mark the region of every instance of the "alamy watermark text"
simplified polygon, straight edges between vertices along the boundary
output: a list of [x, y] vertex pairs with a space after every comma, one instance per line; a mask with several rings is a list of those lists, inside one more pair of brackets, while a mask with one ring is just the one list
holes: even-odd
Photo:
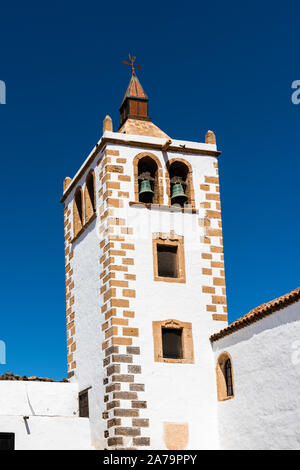
[[293, 92], [291, 97], [292, 103], [298, 105], [300, 102], [300, 80], [293, 80], [291, 88], [296, 90]]
[[6, 85], [4, 81], [0, 80], [0, 104], [6, 104]]

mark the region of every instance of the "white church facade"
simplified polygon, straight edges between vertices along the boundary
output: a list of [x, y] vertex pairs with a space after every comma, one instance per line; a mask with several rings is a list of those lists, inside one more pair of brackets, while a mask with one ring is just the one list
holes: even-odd
[[[12, 403], [12, 408], [19, 418], [9, 422], [10, 411], [0, 406], [0, 432], [14, 434], [15, 448], [42, 448], [44, 441], [28, 444], [25, 424], [33, 422], [44, 408], [55, 418], [56, 395], [59, 387], [71, 396], [71, 402], [62, 400], [60, 412], [67, 425], [74, 426], [77, 448], [110, 449], [300, 449], [299, 413], [297, 405], [300, 381], [300, 355], [297, 351], [300, 328], [300, 289], [260, 307], [228, 326], [218, 165], [219, 152], [214, 133], [208, 130], [203, 143], [175, 140], [158, 128], [148, 116], [148, 99], [133, 69], [131, 78], [120, 109], [121, 121], [117, 132], [113, 131], [112, 120], [107, 116], [103, 123], [103, 135], [74, 177], [65, 179], [62, 200], [64, 210], [68, 383], [39, 383], [49, 391], [49, 405], [29, 406], [25, 398], [25, 385], [38, 401], [38, 385], [22, 381], [0, 381], [0, 396], [7, 392], [8, 384], [24, 402], [23, 412]], [[50, 448], [73, 448], [66, 441], [55, 442], [54, 436]], [[21, 421], [22, 413], [30, 419]]]
[[[300, 287], [291, 292], [279, 298], [258, 307], [220, 332], [211, 337], [218, 377], [218, 368], [224, 356], [230, 358], [232, 362], [232, 369], [234, 396], [229, 399], [223, 395], [217, 405], [218, 410], [219, 444], [221, 449], [280, 449], [291, 450], [300, 449], [299, 404], [300, 364]], [[222, 387], [219, 383], [218, 389], [222, 394]]]

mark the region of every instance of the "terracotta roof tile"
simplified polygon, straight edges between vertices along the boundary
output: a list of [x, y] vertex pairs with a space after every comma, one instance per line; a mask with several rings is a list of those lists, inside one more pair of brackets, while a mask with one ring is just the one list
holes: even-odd
[[300, 287], [280, 297], [259, 306], [249, 312], [229, 325], [229, 326], [212, 335], [210, 339], [212, 342], [220, 339], [242, 328], [246, 327], [251, 324], [289, 305], [300, 300]]
[[146, 121], [135, 119], [128, 118], [119, 130], [118, 133], [123, 133], [135, 135], [141, 135], [161, 138], [165, 138], [169, 139], [170, 137], [166, 134], [154, 124], [150, 121]]
[[130, 97], [137, 98], [141, 98], [148, 99], [146, 94], [143, 89], [135, 73], [132, 73], [128, 86], [121, 105], [121, 107], [125, 99]]

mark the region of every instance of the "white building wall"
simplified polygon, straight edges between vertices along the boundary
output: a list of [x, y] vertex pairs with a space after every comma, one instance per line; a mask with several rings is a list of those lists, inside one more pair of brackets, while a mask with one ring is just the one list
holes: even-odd
[[[135, 260], [136, 284], [136, 299], [131, 300], [135, 315], [134, 326], [139, 328], [141, 352], [140, 361], [142, 368], [142, 374], [137, 380], [145, 384], [145, 392], [140, 399], [147, 400], [148, 408], [140, 411], [140, 417], [149, 418], [151, 445], [152, 449], [166, 449], [163, 437], [163, 422], [187, 423], [189, 427], [188, 449], [211, 449], [218, 448], [217, 418], [217, 405], [213, 356], [209, 336], [223, 327], [227, 326], [227, 322], [213, 321], [211, 313], [206, 311], [207, 297], [202, 292], [202, 286], [210, 283], [207, 276], [202, 275], [202, 268], [206, 266], [200, 254], [208, 249], [200, 243], [200, 237], [203, 233], [203, 228], [199, 226], [198, 219], [205, 216], [205, 210], [200, 208], [200, 202], [205, 201], [205, 193], [199, 189], [204, 176], [214, 176], [216, 158], [211, 156], [170, 153], [150, 150], [160, 161], [165, 175], [165, 164], [168, 158], [182, 158], [192, 165], [196, 207], [200, 213], [194, 214], [171, 213], [165, 210], [149, 210], [144, 207], [138, 208], [127, 206], [121, 209], [116, 209], [116, 217], [126, 217], [128, 227], [133, 227], [134, 233], [133, 237], [127, 236], [126, 241], [135, 244], [135, 250], [132, 255]], [[194, 350], [194, 364], [175, 364], [154, 362], [154, 347], [152, 329], [152, 322], [173, 319], [192, 323]], [[157, 282], [153, 280], [152, 232], [168, 232], [172, 230], [184, 237], [186, 283]], [[126, 188], [130, 193], [130, 201], [134, 201], [134, 190], [133, 159], [139, 152], [146, 152], [143, 147], [132, 148], [110, 144], [110, 149], [119, 151], [121, 157], [128, 159], [124, 168], [124, 173], [132, 176]], [[164, 177], [164, 204], [168, 205], [165, 181]], [[118, 174], [112, 175], [116, 182]]]
[[[91, 449], [90, 425], [88, 418], [78, 418], [78, 384], [19, 381], [0, 381], [0, 432], [15, 433], [15, 449], [20, 450], [51, 450]], [[24, 420], [24, 416], [29, 418]]]
[[300, 449], [300, 429], [299, 425], [300, 413], [299, 397], [300, 379], [300, 302], [297, 302], [267, 317], [213, 343], [215, 355], [215, 364], [220, 353], [227, 351], [232, 356], [235, 395], [233, 399], [218, 403], [218, 416], [220, 441], [222, 449]]
[[[75, 300], [74, 308], [75, 314], [75, 333], [76, 349], [74, 356], [76, 363], [75, 375], [69, 380], [78, 382], [79, 392], [91, 387], [88, 392], [89, 400], [89, 414], [92, 437], [92, 445], [99, 450], [104, 448], [104, 423], [102, 419], [102, 413], [105, 408], [103, 399], [104, 395], [104, 388], [103, 384], [104, 372], [102, 360], [102, 349], [103, 335], [101, 329], [103, 318], [101, 311], [100, 290], [101, 286], [100, 275], [100, 240], [97, 234], [97, 220], [96, 218], [72, 244], [73, 257], [72, 263], [74, 287], [73, 293]], [[83, 190], [83, 205], [84, 203], [84, 191], [86, 176], [92, 168], [95, 173], [95, 183], [97, 211], [99, 206], [98, 192], [100, 188], [99, 181], [99, 171], [96, 164], [100, 156], [91, 164], [67, 199], [66, 205], [72, 212], [71, 220], [73, 225], [73, 200], [76, 187], [81, 186]]]
[[[209, 333], [213, 328], [212, 321], [207, 314], [201, 295], [201, 277], [194, 262], [199, 252], [185, 245], [186, 267], [187, 275], [186, 284], [153, 282], [152, 238], [146, 241], [137, 243], [136, 249], [137, 285], [137, 295], [135, 304], [136, 318], [136, 326], [140, 329], [141, 359], [143, 378], [146, 392], [144, 398], [148, 403], [147, 413], [150, 420], [150, 431], [151, 443], [154, 449], [166, 449], [163, 437], [163, 422], [182, 423], [187, 423], [189, 427], [189, 449], [208, 449], [217, 447], [216, 394], [213, 369], [213, 360], [209, 337]], [[152, 325], [152, 321], [161, 321], [171, 319], [192, 323], [192, 329], [194, 349], [194, 364], [182, 364], [154, 362], [154, 347]]]
[[[165, 178], [165, 164], [168, 158], [182, 158], [191, 163], [193, 170], [193, 182], [197, 214], [172, 214], [168, 211], [150, 211], [144, 207], [140, 209], [130, 207], [126, 199], [123, 208], [114, 209], [114, 217], [126, 218], [127, 226], [134, 228], [134, 237], [127, 235], [125, 242], [136, 244], [132, 255], [135, 260], [134, 271], [137, 277], [135, 282], [136, 298], [130, 301], [136, 317], [130, 325], [139, 328], [141, 354], [139, 359], [143, 374], [136, 378], [136, 382], [145, 384], [145, 392], [139, 393], [139, 400], [147, 400], [149, 408], [140, 410], [140, 418], [150, 418], [149, 432], [152, 449], [166, 449], [163, 437], [163, 422], [187, 423], [189, 427], [188, 449], [203, 449], [218, 448], [216, 392], [212, 350], [209, 340], [211, 334], [226, 326], [226, 322], [212, 320], [212, 314], [206, 311], [207, 297], [202, 292], [202, 285], [210, 285], [211, 279], [201, 273], [205, 263], [200, 254], [208, 249], [199, 242], [204, 230], [197, 221], [205, 216], [205, 210], [200, 208], [200, 202], [205, 201], [205, 193], [200, 190], [200, 183], [204, 183], [204, 176], [215, 176], [215, 156], [166, 152], [151, 150], [160, 160]], [[74, 355], [76, 368], [73, 380], [78, 382], [80, 391], [90, 386], [89, 395], [90, 417], [93, 445], [100, 449], [105, 447], [104, 432], [106, 423], [101, 418], [105, 409], [104, 398], [105, 390], [103, 385], [104, 373], [103, 361], [104, 355], [101, 345], [104, 340], [101, 328], [104, 318], [101, 313], [100, 280], [100, 239], [98, 234], [99, 216], [73, 244], [73, 255], [72, 263], [74, 287], [75, 334], [76, 348]], [[152, 321], [171, 319], [192, 323], [195, 364], [171, 364], [154, 362], [153, 347]], [[179, 235], [185, 235], [186, 284], [160, 282], [153, 281], [152, 232], [169, 232], [173, 229]], [[108, 145], [107, 149], [119, 151], [119, 157], [127, 159], [123, 173], [131, 176], [131, 182], [122, 182], [122, 190], [130, 193], [129, 201], [134, 201], [133, 159], [138, 153], [147, 151], [144, 146]], [[72, 203], [75, 190], [80, 184], [83, 188], [86, 176], [92, 167], [95, 171], [97, 212], [101, 203], [98, 194], [99, 189], [98, 156], [87, 169], [79, 182], [67, 198], [66, 207], [73, 211]], [[138, 136], [139, 141], [156, 142], [163, 139]], [[111, 181], [118, 181], [118, 173], [111, 173]], [[168, 204], [164, 177], [164, 205]], [[121, 373], [127, 373], [127, 364], [121, 364]], [[218, 220], [212, 220], [211, 228], [218, 228]], [[121, 408], [131, 407], [129, 401], [123, 401]], [[215, 150], [215, 146], [200, 144], [209, 150]], [[217, 313], [223, 314], [222, 305], [217, 305]], [[219, 240], [211, 236], [211, 244], [218, 244]], [[116, 280], [123, 279], [122, 273], [116, 272]], [[124, 418], [125, 425], [131, 426], [131, 419]], [[115, 264], [121, 263], [121, 258], [115, 257]], [[117, 289], [117, 298], [123, 294]], [[154, 220], [149, 221], [150, 213]], [[182, 145], [189, 144], [182, 141]]]

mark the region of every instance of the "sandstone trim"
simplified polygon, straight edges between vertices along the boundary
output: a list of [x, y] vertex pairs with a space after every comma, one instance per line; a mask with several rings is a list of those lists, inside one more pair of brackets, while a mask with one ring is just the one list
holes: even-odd
[[171, 205], [171, 195], [170, 180], [169, 169], [173, 162], [180, 162], [187, 166], [188, 170], [188, 175], [187, 180], [188, 184], [187, 188], [188, 204], [193, 208], [195, 208], [195, 198], [193, 180], [193, 171], [192, 167], [190, 163], [184, 159], [180, 158], [175, 158], [168, 160], [166, 164], [166, 173], [165, 177], [166, 185], [166, 190], [168, 198], [168, 203], [170, 207]]
[[[223, 352], [218, 358], [216, 366], [216, 373], [217, 389], [218, 401], [223, 401], [227, 400], [235, 398], [234, 397], [234, 381], [233, 366], [232, 359], [229, 353], [227, 352]], [[225, 375], [225, 364], [227, 360], [230, 360], [231, 365], [232, 381], [232, 385], [233, 395], [229, 396], [227, 394], [227, 389]]]
[[[154, 349], [154, 362], [177, 363], [186, 364], [190, 363], [194, 363], [194, 353], [192, 331], [192, 324], [188, 322], [183, 322], [178, 320], [172, 319], [162, 321], [156, 321], [152, 322], [153, 329]], [[167, 328], [182, 329], [182, 348], [183, 358], [179, 359], [163, 358], [162, 332], [162, 328]]]
[[212, 317], [212, 321], [220, 321], [227, 322], [227, 305], [225, 283], [223, 246], [221, 211], [219, 191], [218, 162], [213, 163], [215, 171], [207, 175], [203, 175], [203, 179], [200, 183], [200, 188], [202, 195], [207, 201], [199, 203], [205, 211], [205, 216], [199, 219], [199, 224], [202, 234], [200, 241], [203, 246], [201, 256], [203, 265], [202, 269], [203, 281], [202, 291], [207, 298], [206, 307], [206, 312], [213, 312]]
[[[147, 436], [147, 426], [139, 426], [133, 419], [148, 420], [147, 414], [147, 403], [143, 398], [144, 386], [142, 382], [143, 372], [140, 362], [139, 331], [135, 324], [135, 310], [134, 305], [136, 293], [135, 285], [136, 277], [134, 257], [135, 245], [132, 237], [133, 229], [128, 226], [122, 210], [129, 197], [130, 176], [124, 174], [124, 167], [126, 160], [113, 150], [107, 149], [106, 153], [110, 159], [100, 163], [100, 183], [104, 190], [99, 194], [100, 202], [100, 217], [103, 222], [102, 230], [103, 238], [100, 244], [100, 252], [99, 256], [101, 269], [99, 288], [102, 300], [101, 311], [103, 316], [102, 329], [103, 339], [102, 348], [104, 356], [103, 363], [105, 372], [104, 383], [106, 393], [104, 397], [105, 411], [103, 419], [107, 420], [104, 433], [108, 448], [112, 450], [150, 445], [150, 440]], [[122, 200], [118, 197], [122, 193]]]
[[[184, 237], [177, 235], [173, 231], [168, 234], [159, 232], [157, 233], [153, 233], [152, 245], [153, 253], [153, 260], [154, 280], [163, 282], [184, 283], [186, 282], [185, 264], [184, 245]], [[158, 276], [158, 257], [157, 255], [158, 245], [174, 246], [177, 247], [177, 264], [178, 278]]]
[[136, 155], [133, 160], [134, 184], [135, 202], [139, 202], [139, 194], [138, 171], [138, 165], [140, 160], [145, 157], [148, 157], [155, 161], [157, 166], [156, 177], [154, 183], [154, 193], [153, 204], [163, 204], [163, 178], [162, 167], [160, 161], [153, 153], [147, 152], [143, 152]]

